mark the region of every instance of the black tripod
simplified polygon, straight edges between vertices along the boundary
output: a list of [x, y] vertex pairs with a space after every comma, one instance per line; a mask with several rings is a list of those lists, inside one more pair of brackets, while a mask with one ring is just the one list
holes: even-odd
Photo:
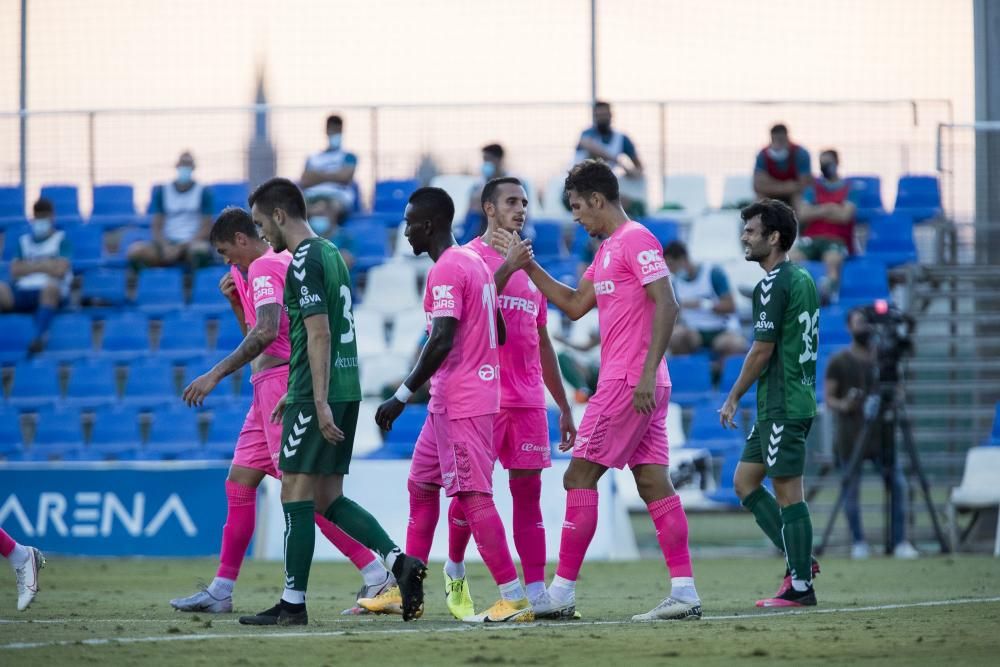
[[[864, 423], [850, 458], [844, 471], [837, 500], [831, 512], [821, 540], [815, 549], [816, 555], [821, 555], [825, 549], [839, 513], [845, 501], [847, 492], [851, 485], [859, 481], [867, 440], [873, 429], [881, 429], [886, 421], [891, 422], [884, 430], [892, 436], [883, 439], [883, 466], [895, 466], [896, 454], [895, 434], [897, 427], [902, 434], [904, 446], [908, 455], [912, 470], [917, 477], [942, 553], [948, 553], [950, 548], [940, 527], [930, 492], [930, 486], [924, 473], [912, 433], [911, 424], [902, 401], [897, 400], [897, 387], [895, 382], [878, 382], [865, 402]], [[893, 499], [892, 485], [888, 483], [892, 472], [891, 468], [882, 475], [887, 480], [886, 525], [891, 525], [890, 508], [893, 502], [903, 502], [903, 499]]]

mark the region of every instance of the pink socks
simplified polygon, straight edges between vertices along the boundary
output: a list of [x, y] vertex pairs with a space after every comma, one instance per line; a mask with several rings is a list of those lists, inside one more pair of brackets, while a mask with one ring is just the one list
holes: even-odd
[[470, 525], [478, 548], [489, 571], [498, 585], [503, 585], [517, 580], [518, 576], [508, 548], [504, 528], [491, 496], [480, 493], [457, 496], [461, 508]]
[[327, 519], [321, 514], [317, 512], [314, 516], [316, 524], [320, 529], [323, 535], [342, 553], [350, 559], [357, 569], [361, 570], [376, 560], [375, 554], [370, 550]]
[[509, 484], [513, 500], [513, 536], [516, 549], [519, 555], [526, 584], [544, 581], [546, 557], [545, 533], [540, 505], [541, 475], [511, 478]]
[[657, 538], [664, 556], [671, 578], [693, 577], [690, 553], [688, 546], [688, 523], [679, 496], [674, 495], [653, 502], [648, 505], [648, 510], [656, 529]]
[[426, 563], [429, 557], [435, 529], [440, 513], [439, 487], [431, 485], [424, 485], [408, 479], [407, 485], [410, 505], [409, 523], [406, 538], [406, 554], [419, 559]]
[[455, 563], [463, 563], [469, 541], [472, 535], [472, 530], [463, 510], [458, 496], [453, 496], [448, 511], [448, 524], [449, 528], [448, 543], [449, 560]]
[[567, 493], [567, 501], [565, 519], [562, 529], [557, 576], [570, 581], [576, 581], [587, 549], [596, 531], [598, 512], [598, 492], [594, 489], [570, 489]]
[[255, 529], [256, 503], [256, 488], [241, 485], [227, 479], [225, 486], [228, 506], [226, 523], [223, 529], [220, 563], [216, 576], [231, 580], [237, 580], [240, 568]]
[[13, 551], [17, 544], [4, 530], [0, 529], [0, 553], [4, 558], [8, 558]]

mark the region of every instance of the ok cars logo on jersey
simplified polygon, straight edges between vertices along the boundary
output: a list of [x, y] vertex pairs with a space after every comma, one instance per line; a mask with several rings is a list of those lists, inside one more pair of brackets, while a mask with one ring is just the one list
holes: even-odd
[[436, 311], [444, 309], [452, 309], [456, 306], [453, 294], [453, 285], [438, 285], [432, 287], [433, 305], [433, 310]]
[[275, 292], [274, 288], [271, 282], [271, 276], [259, 276], [253, 279], [252, 288], [254, 295], [254, 301], [258, 301], [264, 298], [274, 296]]
[[642, 273], [646, 275], [666, 270], [666, 265], [660, 250], [654, 249], [647, 249], [638, 253], [637, 260], [640, 264]]
[[759, 320], [755, 323], [754, 330], [774, 330], [774, 323], [767, 320], [767, 312], [761, 312]]

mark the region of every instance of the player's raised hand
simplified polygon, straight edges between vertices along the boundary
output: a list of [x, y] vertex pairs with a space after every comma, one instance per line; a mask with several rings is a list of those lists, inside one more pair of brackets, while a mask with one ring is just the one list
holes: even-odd
[[385, 431], [390, 431], [395, 420], [403, 411], [405, 404], [394, 397], [390, 397], [379, 406], [376, 413], [375, 420], [378, 426]]
[[234, 302], [239, 300], [235, 283], [231, 273], [227, 272], [220, 278], [219, 286], [220, 292], [230, 301]]
[[216, 387], [219, 381], [211, 371], [194, 379], [184, 390], [182, 394], [182, 398], [189, 407], [202, 407], [205, 398]]
[[510, 247], [517, 239], [514, 233], [498, 227], [498, 228], [494, 230], [491, 240], [491, 244], [501, 255], [506, 256]]
[[644, 375], [640, 380], [633, 393], [633, 407], [635, 411], [641, 414], [650, 415], [655, 408], [655, 399], [654, 395], [655, 389], [655, 376], [648, 376]]
[[738, 402], [736, 401], [730, 396], [719, 410], [720, 416], [720, 422], [723, 427], [736, 429], [737, 425], [734, 418], [738, 407]]
[[325, 440], [334, 444], [341, 442], [345, 439], [345, 434], [335, 423], [330, 405], [325, 402], [315, 404], [321, 433]]
[[573, 418], [571, 410], [560, 410], [559, 422], [559, 426], [561, 437], [560, 443], [558, 446], [559, 451], [564, 452], [571, 450], [573, 448], [577, 434], [577, 430]]
[[519, 239], [515, 236], [514, 240], [510, 245], [506, 253], [506, 261], [513, 269], [522, 269], [528, 265], [534, 258], [532, 243], [531, 239]]
[[270, 416], [270, 422], [276, 424], [281, 423], [287, 400], [287, 392], [282, 395], [275, 405]]

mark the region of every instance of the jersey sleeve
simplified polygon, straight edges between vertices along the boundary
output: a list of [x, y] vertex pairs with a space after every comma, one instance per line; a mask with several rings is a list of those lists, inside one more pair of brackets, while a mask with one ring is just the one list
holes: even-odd
[[756, 173], [757, 171], [766, 172], [767, 171], [765, 158], [763, 151], [758, 151], [755, 161], [754, 170]]
[[431, 297], [430, 319], [446, 317], [462, 320], [464, 279], [460, 267], [449, 260], [443, 263], [439, 262], [434, 271], [428, 274], [427, 292]]
[[753, 302], [754, 340], [765, 342], [776, 342], [779, 338], [781, 333], [784, 313], [788, 300], [787, 289], [777, 277], [772, 281], [763, 280], [755, 287]]
[[815, 187], [810, 185], [804, 191], [802, 197], [803, 201], [813, 206], [816, 202]]
[[279, 276], [275, 275], [273, 268], [269, 265], [259, 261], [255, 261], [249, 266], [247, 278], [250, 285], [252, 303], [255, 311], [265, 305], [282, 303], [282, 282]]
[[214, 206], [212, 190], [208, 187], [204, 187], [202, 191], [200, 206], [201, 215], [208, 216], [212, 215]]
[[327, 296], [325, 292], [325, 275], [326, 269], [318, 251], [312, 251], [307, 253], [301, 269], [294, 266], [294, 262], [289, 266], [288, 283], [292, 289], [292, 293], [298, 295], [298, 302], [303, 319], [319, 314], [324, 314], [328, 312]]
[[811, 158], [809, 152], [804, 148], [800, 146], [796, 153], [796, 168], [799, 175], [809, 175], [811, 172]]
[[356, 167], [358, 163], [358, 157], [353, 153], [349, 152], [345, 154], [344, 161], [344, 165], [347, 166]]
[[710, 277], [712, 288], [716, 295], [721, 298], [729, 294], [731, 290], [728, 278], [722, 268], [714, 265], [711, 270]]
[[641, 230], [629, 234], [623, 244], [625, 248], [624, 259], [630, 273], [638, 279], [642, 285], [646, 285], [659, 279], [670, 276], [669, 271], [662, 255], [662, 247], [657, 239], [647, 230], [639, 228]]
[[585, 271], [582, 278], [591, 282], [595, 281], [594, 280], [595, 274], [595, 270], [596, 252], [594, 257]]
[[636, 147], [628, 135], [624, 135], [623, 142], [623, 153], [628, 157], [634, 162], [638, 159]]
[[153, 187], [150, 203], [148, 207], [148, 214], [153, 215], [162, 214], [164, 213], [163, 196], [163, 185], [157, 185]]

